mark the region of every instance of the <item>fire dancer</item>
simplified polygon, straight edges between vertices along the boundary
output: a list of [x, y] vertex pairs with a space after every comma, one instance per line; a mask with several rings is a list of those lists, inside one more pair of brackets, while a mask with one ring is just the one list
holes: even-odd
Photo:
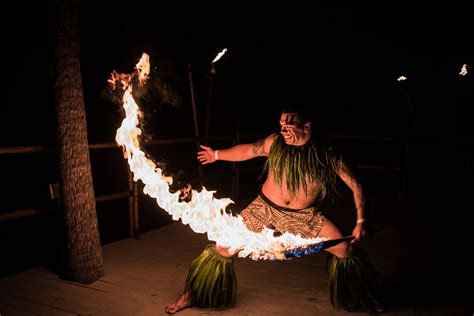
[[[325, 217], [315, 205], [330, 192], [335, 190], [338, 175], [352, 191], [357, 219], [352, 234], [354, 238], [326, 249], [332, 255], [328, 261], [330, 300], [334, 307], [349, 310], [379, 311], [382, 309], [378, 293], [378, 272], [365, 253], [353, 244], [365, 236], [365, 197], [361, 186], [346, 162], [338, 155], [319, 142], [313, 131], [313, 121], [310, 116], [310, 112], [301, 107], [283, 109], [280, 119], [280, 132], [250, 144], [239, 144], [228, 149], [216, 150], [206, 146], [201, 146], [203, 150], [198, 152], [198, 160], [203, 164], [213, 163], [218, 160], [229, 161], [242, 161], [261, 156], [268, 157], [265, 166], [267, 176], [260, 193], [240, 214], [249, 230], [259, 232], [265, 227], [274, 229], [278, 233], [289, 232], [307, 238], [323, 237], [332, 240], [344, 237], [334, 223]], [[234, 270], [233, 254], [226, 248], [215, 245], [208, 245], [201, 255], [194, 260], [188, 272], [184, 292], [177, 300], [166, 307], [166, 313], [175, 313], [190, 306], [209, 307], [231, 306], [234, 302], [236, 294], [236, 278]]]

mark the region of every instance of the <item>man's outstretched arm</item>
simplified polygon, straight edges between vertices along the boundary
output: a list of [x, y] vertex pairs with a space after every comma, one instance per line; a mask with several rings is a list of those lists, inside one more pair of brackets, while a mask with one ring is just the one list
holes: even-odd
[[231, 161], [243, 161], [262, 156], [268, 156], [268, 152], [274, 137], [271, 135], [264, 139], [259, 140], [253, 143], [244, 144], [240, 144], [226, 149], [215, 150], [210, 147], [201, 145], [202, 151], [199, 151], [197, 157], [199, 161], [203, 164], [213, 163], [218, 160]]

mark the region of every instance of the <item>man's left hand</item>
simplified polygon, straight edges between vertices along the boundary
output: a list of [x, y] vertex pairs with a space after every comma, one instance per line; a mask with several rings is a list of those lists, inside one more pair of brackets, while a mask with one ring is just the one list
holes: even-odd
[[351, 242], [351, 243], [355, 243], [361, 240], [366, 234], [364, 223], [358, 223], [353, 230], [352, 234], [354, 237], [354, 238]]

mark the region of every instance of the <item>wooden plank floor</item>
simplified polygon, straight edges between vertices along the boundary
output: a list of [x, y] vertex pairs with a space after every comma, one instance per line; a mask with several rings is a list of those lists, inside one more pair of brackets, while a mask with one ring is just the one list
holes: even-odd
[[[180, 223], [176, 223], [142, 234], [139, 239], [126, 239], [103, 246], [103, 253], [105, 276], [90, 285], [84, 285], [61, 280], [52, 272], [42, 267], [37, 267], [24, 272], [0, 279], [0, 315], [154, 315], [165, 315], [164, 306], [173, 300], [181, 293], [188, 268], [193, 258], [197, 256], [208, 242], [204, 235], [192, 232], [190, 228]], [[195, 308], [184, 309], [179, 315], [199, 315], [203, 314], [220, 315], [368, 315], [364, 313], [350, 313], [335, 310], [328, 301], [327, 274], [325, 267], [326, 257], [325, 252], [288, 261], [253, 261], [249, 259], [236, 258], [236, 270], [238, 281], [238, 293], [236, 307], [224, 310], [214, 310]], [[403, 257], [403, 251], [401, 231], [382, 230], [374, 240], [367, 241], [363, 245], [383, 274], [393, 280], [398, 279], [403, 272], [398, 258]], [[472, 315], [472, 311], [461, 303], [437, 302], [426, 304], [412, 300], [407, 300], [402, 304], [395, 304], [384, 315]], [[416, 280], [409, 280], [407, 287], [391, 293], [399, 296], [406, 292], [407, 288], [416, 287]], [[416, 227], [411, 230], [407, 227], [403, 234], [408, 235], [417, 231]]]

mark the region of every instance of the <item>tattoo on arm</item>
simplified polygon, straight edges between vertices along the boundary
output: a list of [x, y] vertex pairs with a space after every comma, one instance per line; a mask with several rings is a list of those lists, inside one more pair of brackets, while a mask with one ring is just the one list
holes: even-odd
[[347, 163], [342, 161], [340, 164], [339, 168], [339, 172], [340, 172], [346, 175], [346, 177], [352, 181], [357, 181], [352, 169], [349, 167]]
[[337, 172], [339, 176], [344, 182], [347, 186], [349, 186], [352, 190], [356, 189], [359, 185], [359, 183], [352, 169], [346, 162], [342, 161], [341, 161], [337, 169]]
[[358, 218], [364, 218], [364, 214], [363, 212], [365, 208], [365, 196], [362, 188], [355, 175], [353, 171], [347, 163], [341, 162], [339, 170], [341, 177], [346, 184], [350, 187], [353, 192], [354, 196], [354, 201], [357, 212]]
[[264, 145], [264, 139], [262, 139], [252, 144], [252, 151], [255, 156], [264, 156], [266, 155]]

